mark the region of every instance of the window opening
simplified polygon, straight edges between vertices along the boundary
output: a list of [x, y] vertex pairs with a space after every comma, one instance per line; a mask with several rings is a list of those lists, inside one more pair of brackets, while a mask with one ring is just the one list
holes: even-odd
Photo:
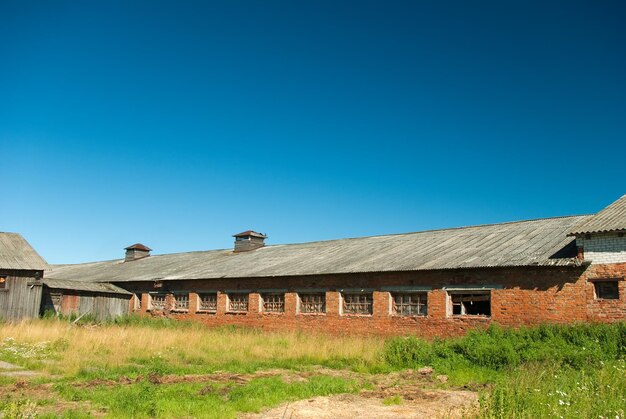
[[199, 294], [199, 309], [202, 311], [213, 312], [217, 312], [217, 293], [205, 293], [203, 294]]
[[188, 310], [189, 306], [189, 295], [187, 294], [175, 294], [173, 295], [174, 299], [174, 309], [176, 310], [185, 311], [183, 310]]
[[618, 281], [595, 281], [594, 285], [596, 297], [598, 299], [619, 299], [619, 292]]
[[248, 294], [240, 293], [234, 293], [228, 295], [229, 309], [230, 312], [248, 312]]
[[393, 314], [400, 316], [423, 316], [427, 315], [427, 293], [392, 293], [393, 309]]
[[359, 314], [368, 315], [372, 314], [373, 298], [371, 293], [345, 293], [342, 298], [343, 302], [343, 314]]
[[262, 294], [262, 306], [264, 312], [284, 312], [284, 304], [285, 306], [284, 294], [274, 293], [270, 294]]
[[325, 313], [325, 293], [309, 293], [307, 294], [299, 294], [300, 305], [299, 309], [300, 313]]
[[452, 306], [452, 315], [478, 315], [491, 316], [491, 295], [490, 291], [479, 291], [473, 292], [457, 293], [451, 294]]
[[165, 310], [166, 306], [166, 294], [153, 294], [151, 297], [151, 306], [153, 310]]

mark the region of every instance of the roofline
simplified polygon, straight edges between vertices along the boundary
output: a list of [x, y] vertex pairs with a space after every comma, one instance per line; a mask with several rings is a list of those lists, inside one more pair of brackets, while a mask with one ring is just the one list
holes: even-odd
[[[379, 235], [362, 236], [304, 242], [299, 242], [279, 244], [270, 244], [254, 251], [261, 251], [265, 248], [284, 246], [291, 246], [309, 244], [334, 242], [348, 240], [354, 240], [372, 238], [402, 236], [443, 231], [458, 230], [474, 228], [513, 224], [539, 221], [589, 216], [594, 214], [583, 214], [581, 215], [575, 215], [548, 217], [525, 220], [521, 220], [465, 226], [453, 227], [437, 229], [424, 230], [404, 233], [395, 233]], [[232, 248], [223, 248], [221, 249], [197, 250], [151, 255], [150, 259], [158, 258], [164, 256], [198, 253], [219, 252], [226, 251], [233, 252]], [[58, 266], [73, 266], [94, 264], [99, 263], [118, 262], [122, 263], [125, 259], [114, 259], [108, 260], [76, 263], [54, 264], [50, 265], [51, 267]], [[519, 265], [523, 267], [528, 265]]]
[[626, 232], [626, 229], [622, 228], [616, 228], [614, 229], [593, 230], [583, 231], [577, 231], [568, 233], [567, 236], [573, 236], [589, 234], [605, 233], [622, 232]]
[[[336, 275], [352, 275], [368, 273], [391, 273], [424, 272], [450, 271], [459, 270], [478, 270], [482, 269], [489, 270], [494, 269], [529, 268], [549, 269], [552, 268], [585, 268], [592, 263], [588, 260], [580, 260], [574, 257], [559, 260], [566, 261], [566, 263], [556, 264], [522, 264], [491, 266], [462, 266], [451, 268], [432, 268], [422, 269], [418, 268], [414, 269], [396, 270], [368, 270], [348, 272], [331, 272], [323, 274]], [[253, 276], [248, 277], [232, 276], [209, 277], [199, 278], [161, 278], [126, 280], [98, 280], [92, 282], [99, 283], [112, 283], [145, 282], [168, 281], [184, 281], [207, 280], [215, 280], [226, 279], [231, 280], [236, 279], [251, 280], [261, 278], [303, 277], [314, 276], [321, 275], [314, 273], [307, 274], [277, 275]], [[59, 277], [49, 279], [64, 279]]]

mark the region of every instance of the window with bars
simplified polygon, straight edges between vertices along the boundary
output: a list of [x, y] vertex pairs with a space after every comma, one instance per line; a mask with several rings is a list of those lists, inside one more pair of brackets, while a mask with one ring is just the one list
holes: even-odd
[[595, 281], [594, 286], [596, 299], [619, 299], [619, 290], [618, 281], [614, 280], [612, 281]]
[[262, 299], [262, 308], [264, 312], [269, 312], [280, 313], [284, 312], [285, 300], [284, 293], [266, 293], [261, 295]]
[[173, 295], [174, 303], [174, 310], [179, 311], [185, 311], [189, 309], [189, 294], [175, 294]]
[[199, 295], [199, 305], [198, 307], [200, 311], [213, 312], [217, 312], [217, 293], [204, 293]]
[[450, 298], [452, 305], [452, 315], [476, 315], [491, 316], [491, 292], [487, 290], [487, 291], [471, 291], [459, 293], [451, 293]]
[[393, 314], [400, 316], [427, 316], [427, 293], [423, 292], [421, 293], [392, 293]]
[[372, 293], [342, 293], [342, 310], [343, 314], [350, 314], [371, 315], [373, 306], [373, 297]]
[[228, 312], [248, 312], [248, 294], [242, 293], [232, 293], [228, 295]]
[[299, 313], [325, 313], [325, 293], [304, 293], [299, 295]]
[[166, 294], [154, 294], [152, 295], [151, 296], [151, 309], [154, 310], [165, 310], [166, 306]]

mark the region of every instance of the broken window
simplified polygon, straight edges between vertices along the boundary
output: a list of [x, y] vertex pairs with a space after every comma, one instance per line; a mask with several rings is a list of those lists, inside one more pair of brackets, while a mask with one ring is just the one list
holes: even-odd
[[151, 309], [154, 310], [161, 310], [161, 311], [165, 310], [166, 306], [166, 294], [154, 294], [152, 295], [151, 296]]
[[299, 294], [299, 313], [325, 313], [325, 293], [309, 293], [305, 294]]
[[270, 293], [266, 294], [262, 294], [262, 308], [264, 312], [271, 312], [280, 313], [284, 312], [285, 299], [284, 298], [284, 293]]
[[240, 293], [233, 293], [228, 295], [228, 312], [248, 312], [248, 294]]
[[618, 281], [615, 280], [611, 281], [598, 281], [594, 282], [594, 284], [596, 299], [619, 299], [619, 292]]
[[209, 312], [217, 312], [217, 293], [204, 293], [199, 295], [199, 310]]
[[372, 315], [373, 297], [372, 293], [343, 293], [342, 296], [343, 306], [342, 304], [343, 314], [349, 314]]
[[174, 303], [174, 310], [179, 311], [187, 311], [189, 308], [189, 295], [187, 294], [175, 294], [173, 295]]
[[491, 293], [488, 289], [487, 291], [468, 291], [461, 293], [454, 293], [450, 295], [452, 306], [452, 315], [476, 315], [491, 316]]
[[423, 316], [427, 315], [427, 293], [423, 292], [424, 293], [392, 293], [393, 314], [400, 316]]
[[7, 276], [0, 276], [0, 290], [7, 289]]

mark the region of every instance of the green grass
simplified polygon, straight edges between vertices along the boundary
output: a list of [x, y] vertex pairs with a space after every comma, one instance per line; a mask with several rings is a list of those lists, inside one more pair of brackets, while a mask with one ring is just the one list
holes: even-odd
[[575, 418], [586, 417], [625, 418], [626, 408], [626, 323], [608, 325], [586, 324], [565, 326], [559, 325], [545, 325], [533, 328], [503, 329], [495, 325], [485, 330], [472, 332], [461, 338], [429, 342], [413, 337], [389, 339], [385, 344], [384, 357], [388, 364], [397, 368], [416, 368], [430, 364], [438, 373], [450, 375], [450, 384], [469, 386], [488, 385], [481, 393], [480, 416], [486, 418], [533, 418], [552, 417]]
[[256, 378], [243, 385], [226, 384], [182, 383], [163, 385], [144, 381], [129, 385], [101, 386], [86, 388], [78, 388], [68, 384], [57, 384], [57, 389], [63, 397], [75, 401], [89, 400], [95, 406], [106, 407], [109, 417], [181, 417], [234, 418], [239, 412], [258, 412], [261, 408], [275, 406], [287, 401], [293, 401], [312, 397], [343, 393], [354, 393], [363, 388], [363, 384], [356, 381], [342, 378], [319, 375], [310, 377], [306, 382], [297, 382], [287, 383], [280, 377]]
[[[0, 359], [40, 371], [62, 375], [56, 378], [44, 376], [31, 380], [32, 385], [51, 383], [60, 396], [68, 401], [87, 402], [96, 410], [101, 410], [111, 417], [234, 417], [243, 412], [255, 412], [290, 401], [342, 393], [355, 393], [368, 386], [371, 374], [432, 366], [437, 374], [446, 374], [450, 380], [438, 386], [455, 388], [462, 387], [480, 391], [480, 410], [477, 415], [483, 418], [506, 418], [581, 417], [626, 418], [626, 323], [610, 324], [552, 325], [515, 329], [504, 329], [494, 325], [485, 330], [475, 330], [460, 338], [430, 341], [409, 337], [390, 338], [385, 341], [351, 337], [333, 338], [300, 334], [274, 334], [252, 329], [233, 328], [209, 329], [195, 323], [131, 316], [93, 326], [71, 325], [64, 319], [48, 319], [19, 326], [0, 325], [5, 334], [0, 343]], [[249, 381], [242, 384], [239, 380], [153, 384], [146, 377], [171, 375], [223, 373], [251, 374], [270, 369], [283, 369], [293, 381], [277, 376], [245, 376]], [[26, 397], [0, 397], [0, 417], [30, 417], [34, 410], [54, 407], [55, 391], [31, 401]], [[61, 414], [43, 413], [42, 417], [84, 418], [88, 415], [70, 403]], [[358, 374], [324, 374], [320, 366], [336, 370], [349, 370]], [[386, 406], [404, 403], [399, 395], [381, 400]], [[16, 384], [16, 378], [0, 377], [0, 388]], [[122, 376], [138, 381], [131, 384], [117, 384]], [[114, 385], [99, 385], [93, 380], [110, 380]], [[222, 343], [219, 351], [213, 346]]]
[[388, 397], [383, 400], [383, 404], [388, 406], [395, 405], [401, 405], [402, 403], [402, 399], [400, 396], [396, 395], [397, 396], [392, 396]]

